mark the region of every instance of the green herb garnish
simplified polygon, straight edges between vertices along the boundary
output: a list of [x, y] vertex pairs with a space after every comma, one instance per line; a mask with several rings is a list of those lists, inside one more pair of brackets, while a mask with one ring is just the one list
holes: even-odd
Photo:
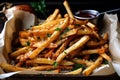
[[50, 37], [52, 35], [48, 33], [47, 32], [47, 37]]
[[76, 70], [80, 68], [83, 68], [83, 70], [86, 69], [86, 66], [82, 64], [75, 64], [72, 70]]
[[67, 54], [67, 52], [63, 52], [66, 54]]
[[45, 16], [43, 17], [47, 17], [46, 12], [46, 7], [45, 0], [39, 0], [39, 2], [30, 2], [31, 6], [34, 8], [36, 12], [40, 12]]
[[54, 67], [57, 67], [58, 65], [59, 64], [55, 61], [53, 64]]
[[80, 24], [73, 24], [76, 26], [80, 26]]
[[108, 61], [104, 59], [103, 62], [103, 64], [108, 64]]
[[70, 28], [66, 28], [64, 31], [64, 33], [66, 33], [70, 31]]
[[30, 44], [29, 40], [28, 42], [27, 40], [26, 45], [29, 46]]
[[61, 28], [56, 28], [55, 30], [57, 31], [61, 31]]

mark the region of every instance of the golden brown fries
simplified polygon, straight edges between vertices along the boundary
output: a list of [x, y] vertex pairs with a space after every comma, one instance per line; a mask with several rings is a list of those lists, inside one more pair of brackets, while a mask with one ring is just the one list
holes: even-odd
[[91, 74], [94, 69], [100, 66], [103, 60], [103, 58], [101, 56], [99, 57], [98, 58], [94, 63], [94, 64], [86, 68], [83, 72], [84, 75], [87, 76]]
[[74, 17], [69, 5], [67, 1], [68, 0], [65, 0], [63, 3], [63, 4], [65, 7], [70, 17], [70, 18], [74, 19]]
[[90, 38], [89, 36], [82, 36], [84, 37], [80, 38], [80, 40], [71, 46], [67, 49], [65, 50], [57, 57], [56, 62], [60, 63], [69, 53], [79, 48], [85, 44]]
[[80, 68], [78, 69], [64, 74], [80, 74], [82, 72], [82, 68]]
[[1, 68], [6, 70], [7, 71], [12, 71], [12, 72], [16, 71], [20, 71], [25, 70], [25, 68], [19, 67], [17, 67], [13, 65], [11, 65], [7, 63], [1, 63], [0, 66]]
[[[69, 5], [67, 1], [66, 0], [62, 3], [67, 11], [67, 13], [62, 16], [59, 10], [60, 9], [55, 9], [55, 11], [42, 23], [35, 26], [33, 26], [29, 29], [24, 30], [19, 32], [19, 36], [15, 39], [18, 40], [15, 44], [18, 44], [18, 46], [13, 46], [13, 50], [9, 55], [11, 61], [10, 62], [12, 63], [2, 63], [0, 64], [1, 68], [7, 71], [19, 71], [27, 69], [41, 71], [48, 71], [54, 72], [58, 74], [78, 74], [87, 76], [91, 75], [94, 70], [100, 66], [102, 66], [106, 60], [110, 62], [111, 58], [109, 54], [108, 41], [108, 35], [107, 33], [103, 33], [104, 35], [99, 34], [97, 26], [88, 20], [81, 20], [75, 19]], [[14, 44], [14, 43], [15, 42], [11, 43]]]

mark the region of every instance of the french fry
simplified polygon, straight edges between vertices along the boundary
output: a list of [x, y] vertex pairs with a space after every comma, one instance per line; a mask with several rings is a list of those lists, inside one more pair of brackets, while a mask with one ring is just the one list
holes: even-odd
[[77, 34], [78, 29], [74, 29], [70, 30], [60, 36], [63, 38], [75, 35], [76, 34]]
[[31, 30], [33, 31], [36, 30], [49, 29], [54, 28], [52, 27], [57, 27], [54, 25], [56, 25], [60, 22], [64, 20], [66, 18], [60, 18], [62, 19], [53, 20], [42, 24], [37, 26], [33, 26]]
[[68, 14], [69, 14], [70, 18], [74, 19], [74, 17], [69, 5], [67, 1], [66, 0], [63, 2], [63, 6], [64, 5], [66, 9]]
[[[43, 49], [49, 45], [49, 43], [50, 43], [54, 40], [60, 35], [61, 31], [55, 31], [51, 36], [51, 37], [46, 40], [43, 44], [40, 45], [42, 46], [40, 46], [30, 54], [29, 58], [31, 59], [36, 57]], [[64, 24], [61, 24], [58, 28], [62, 29], [61, 30], [65, 29], [66, 26], [67, 28], [68, 22], [68, 18], [66, 18], [63, 23]]]
[[47, 70], [54, 69], [54, 66], [48, 65], [44, 65], [46, 66], [38, 66], [30, 68], [28, 69], [40, 71]]
[[72, 61], [78, 64], [82, 64], [88, 66], [94, 65], [94, 62], [93, 61], [89, 61], [84, 59], [73, 58], [75, 59], [72, 59]]
[[53, 70], [51, 71], [57, 74], [60, 73], [60, 69], [54, 69], [56, 70]]
[[75, 64], [71, 61], [64, 60], [59, 64], [65, 66], [70, 66]]
[[96, 69], [96, 68], [100, 66], [103, 60], [103, 59], [100, 55], [95, 62], [94, 63], [94, 64], [88, 67], [84, 70], [83, 71], [83, 75], [88, 76], [92, 73], [92, 71]]
[[81, 20], [75, 19], [75, 24], [83, 25], [87, 25], [85, 24], [89, 21], [87, 20]]
[[46, 70], [57, 69], [67, 69], [65, 70], [69, 69], [67, 70], [74, 68], [71, 66], [57, 66], [57, 67], [50, 65], [46, 65], [42, 66], [38, 66], [30, 68], [28, 69], [40, 71]]
[[98, 42], [99, 41], [94, 41], [92, 40], [87, 42], [87, 46], [91, 47], [95, 47], [103, 45], [108, 41], [102, 40]]
[[34, 58], [36, 59], [28, 60], [27, 59], [26, 64], [48, 64], [52, 65], [54, 62], [54, 60], [52, 60], [45, 58]]
[[67, 45], [67, 41], [63, 43], [60, 47], [53, 55], [53, 59], [56, 59], [59, 55], [62, 51], [63, 52]]
[[15, 71], [19, 71], [26, 70], [26, 68], [19, 67], [11, 65], [12, 64], [4, 63], [4, 62], [0, 64], [0, 66], [3, 70], [15, 72]]
[[100, 57], [101, 56], [107, 60], [107, 61], [111, 61], [113, 59], [109, 58], [111, 57], [109, 56], [105, 53], [100, 53]]
[[105, 52], [105, 48], [101, 48], [97, 49], [85, 50], [81, 51], [80, 55], [93, 54], [104, 53]]
[[44, 57], [47, 58], [51, 58], [53, 54], [54, 49], [50, 49], [52, 50], [49, 50], [49, 52], [44, 54]]
[[[46, 64], [53, 65], [55, 61], [56, 60], [54, 60], [47, 58], [34, 58], [36, 59], [28, 60], [26, 62], [27, 65], [40, 64]], [[75, 64], [71, 61], [63, 60], [60, 64], [61, 65], [66, 66], [70, 65], [68, 66]]]
[[59, 55], [61, 53], [64, 51], [68, 44], [74, 37], [68, 37], [66, 40], [58, 49], [53, 55], [53, 59], [56, 59]]
[[17, 60], [21, 62], [23, 62], [27, 59], [28, 59], [29, 56], [32, 52], [34, 48], [29, 48], [27, 52], [24, 54], [22, 54], [16, 57], [16, 61]]
[[58, 46], [58, 45], [54, 43], [50, 43], [47, 48], [57, 48]]
[[20, 37], [25, 38], [26, 38], [31, 35], [31, 31], [29, 30], [23, 30], [25, 31], [20, 31], [19, 34]]
[[25, 47], [24, 47], [17, 50], [11, 53], [10, 56], [11, 57], [15, 58], [16, 57], [24, 53], [28, 50], [29, 46]]
[[78, 48], [83, 46], [90, 38], [89, 36], [83, 36], [80, 40], [70, 47], [62, 52], [58, 57], [57, 56], [56, 62], [60, 63], [68, 54], [71, 54], [69, 53], [77, 49]]
[[54, 30], [48, 29], [44, 29], [40, 30], [35, 30], [31, 31], [31, 33], [34, 37], [35, 36], [47, 35], [47, 33], [51, 34], [55, 31]]
[[108, 33], [104, 33], [103, 38], [103, 39], [107, 41], [108, 39]]
[[58, 13], [59, 13], [59, 9], [55, 9], [55, 10], [52, 15], [48, 21], [51, 21], [55, 19], [56, 18]]
[[90, 27], [93, 31], [96, 31], [97, 29], [96, 25], [92, 24], [94, 23], [89, 22], [88, 21], [86, 25]]
[[82, 72], [82, 68], [80, 68], [79, 69], [69, 72], [63, 74], [80, 74]]
[[18, 62], [15, 66], [19, 67], [23, 65], [24, 62], [20, 61], [21, 62]]
[[61, 19], [62, 17], [62, 15], [61, 14], [57, 14], [59, 15], [55, 18], [57, 19]]

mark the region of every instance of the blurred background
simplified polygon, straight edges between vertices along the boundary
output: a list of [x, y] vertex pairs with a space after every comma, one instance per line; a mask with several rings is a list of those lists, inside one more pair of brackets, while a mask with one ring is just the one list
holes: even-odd
[[[119, 1], [117, 0], [66, 0], [68, 1], [72, 11], [74, 13], [79, 10], [86, 9], [94, 9], [99, 11], [100, 12], [101, 12], [114, 9], [119, 8], [120, 8]], [[31, 6], [31, 3], [39, 3], [35, 5], [37, 5], [38, 8], [38, 4], [40, 5], [41, 9], [43, 9], [44, 14], [46, 14], [47, 16], [55, 10], [55, 8], [61, 9], [60, 10], [61, 14], [67, 13], [66, 12], [66, 11], [63, 5], [63, 1], [65, 0], [28, 0], [30, 1], [26, 0], [28, 1], [24, 0], [0, 0], [0, 3], [7, 2], [15, 4], [13, 5], [20, 4], [30, 4]], [[43, 15], [43, 12], [41, 15], [40, 9], [38, 9], [36, 14], [41, 17], [44, 18], [45, 15]], [[35, 10], [35, 7], [34, 8]]]

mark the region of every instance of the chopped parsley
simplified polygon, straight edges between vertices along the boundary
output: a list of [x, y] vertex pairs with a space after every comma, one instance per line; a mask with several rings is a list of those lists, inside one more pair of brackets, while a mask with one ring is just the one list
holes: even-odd
[[47, 37], [50, 37], [52, 35], [48, 33], [47, 32]]
[[103, 61], [103, 64], [108, 64], [108, 62], [105, 58]]
[[29, 40], [28, 42], [27, 40], [26, 45], [29, 46], [30, 44]]
[[76, 26], [80, 26], [80, 24], [73, 24]]
[[61, 28], [56, 28], [55, 30], [57, 31], [61, 31]]
[[80, 68], [86, 69], [86, 66], [82, 64], [75, 64], [72, 70], [76, 70]]
[[63, 52], [66, 54], [67, 54], [67, 52]]
[[57, 67], [58, 65], [59, 64], [55, 61], [53, 64], [54, 67]]
[[70, 28], [66, 28], [64, 31], [64, 33], [66, 33], [70, 31]]

